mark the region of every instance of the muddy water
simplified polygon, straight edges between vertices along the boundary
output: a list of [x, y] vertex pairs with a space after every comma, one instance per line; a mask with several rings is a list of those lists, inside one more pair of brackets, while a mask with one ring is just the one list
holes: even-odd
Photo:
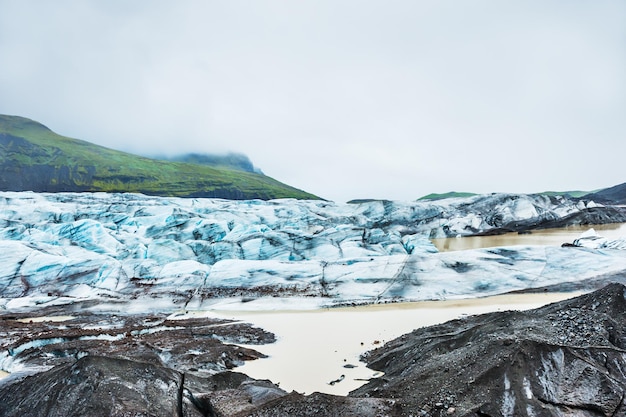
[[572, 226], [564, 228], [548, 229], [537, 231], [527, 234], [510, 233], [494, 236], [486, 236], [432, 239], [432, 241], [439, 251], [453, 251], [491, 247], [519, 245], [552, 245], [559, 246], [564, 243], [571, 243], [583, 233], [591, 228], [595, 229], [598, 234], [611, 239], [615, 239], [626, 236], [626, 223], [617, 223], [613, 224], [586, 226]]
[[31, 317], [22, 319], [18, 319], [17, 321], [23, 323], [30, 323], [53, 322], [60, 322], [69, 321], [75, 318], [72, 316], [39, 316], [35, 317]]
[[416, 328], [443, 322], [463, 316], [510, 309], [524, 310], [572, 297], [580, 294], [551, 294], [505, 295], [472, 300], [423, 302], [292, 312], [238, 312], [220, 313], [227, 317], [247, 321], [276, 334], [278, 340], [275, 344], [251, 347], [270, 357], [249, 362], [236, 370], [255, 378], [272, 380], [288, 391], [294, 390], [301, 393], [322, 392], [339, 395], [344, 395], [364, 384], [367, 379], [381, 375], [363, 365], [359, 360], [361, 354]]

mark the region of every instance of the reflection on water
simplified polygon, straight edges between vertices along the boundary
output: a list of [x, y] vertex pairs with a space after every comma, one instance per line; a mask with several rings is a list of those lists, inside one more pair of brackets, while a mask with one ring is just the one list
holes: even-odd
[[440, 252], [449, 251], [454, 251], [502, 246], [525, 245], [547, 245], [560, 246], [564, 243], [571, 243], [583, 233], [591, 228], [595, 229], [598, 234], [611, 239], [615, 239], [626, 236], [626, 223], [613, 223], [615, 224], [575, 226], [571, 226], [563, 228], [549, 229], [540, 230], [525, 234], [509, 233], [503, 235], [432, 239], [433, 243]]

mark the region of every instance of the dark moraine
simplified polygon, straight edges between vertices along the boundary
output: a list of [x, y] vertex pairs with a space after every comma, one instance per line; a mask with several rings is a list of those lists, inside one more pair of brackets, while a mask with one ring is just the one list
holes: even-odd
[[[30, 323], [26, 326], [5, 315], [1, 321], [4, 347], [27, 364], [52, 367], [46, 371], [29, 376], [11, 376], [0, 385], [0, 415], [9, 417], [26, 416], [236, 416], [372, 416], [492, 416], [552, 417], [563, 416], [590, 417], [626, 416], [626, 286], [611, 284], [595, 292], [533, 310], [499, 312], [469, 317], [413, 331], [367, 354], [365, 358], [370, 367], [384, 372], [384, 376], [373, 380], [345, 397], [316, 393], [306, 396], [293, 392], [288, 394], [270, 381], [259, 381], [229, 370], [242, 360], [255, 358], [255, 351], [238, 348], [230, 343], [272, 341], [271, 335], [238, 323], [212, 322], [204, 320], [171, 322], [159, 317], [125, 317], [119, 330], [128, 335], [122, 339], [94, 344], [89, 339], [81, 338], [69, 322], [64, 325]], [[24, 340], [58, 337], [58, 343], [24, 349]], [[103, 316], [79, 317], [79, 321], [103, 322]]]

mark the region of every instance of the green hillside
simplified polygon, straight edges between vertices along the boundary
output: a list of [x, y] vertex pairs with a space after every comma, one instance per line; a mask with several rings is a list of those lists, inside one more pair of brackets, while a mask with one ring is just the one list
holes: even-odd
[[539, 193], [537, 193], [541, 195], [554, 196], [562, 196], [572, 198], [579, 198], [584, 196], [590, 193], [589, 191], [583, 191], [577, 190], [575, 191], [547, 191]]
[[266, 199], [283, 198], [318, 199], [318, 197], [282, 183], [262, 174], [233, 169], [196, 164], [152, 159], [114, 150], [87, 142], [58, 135], [40, 123], [21, 117], [0, 115], [0, 190], [13, 191], [62, 192], [134, 192], [162, 196], [197, 197], [212, 197], [232, 199]]
[[418, 200], [439, 200], [448, 198], [469, 197], [476, 195], [475, 193], [467, 192], [456, 192], [452, 191], [447, 193], [432, 193], [419, 198]]
[[254, 167], [254, 166], [247, 156], [241, 154], [233, 153], [223, 154], [219, 155], [215, 154], [209, 154], [190, 153], [169, 157], [156, 157], [154, 158], [168, 161], [190, 163], [202, 165], [206, 165], [214, 167], [235, 169], [248, 172], [254, 172], [259, 173], [260, 171]]

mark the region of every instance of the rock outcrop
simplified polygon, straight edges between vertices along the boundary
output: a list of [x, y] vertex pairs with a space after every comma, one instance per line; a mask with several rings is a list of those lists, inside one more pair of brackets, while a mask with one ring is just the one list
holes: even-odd
[[618, 185], [611, 187], [589, 194], [584, 197], [587, 199], [591, 199], [600, 203], [609, 205], [622, 204], [626, 204], [626, 182]]
[[181, 374], [164, 367], [146, 363], [115, 358], [88, 356], [70, 364], [60, 366], [50, 371], [38, 374], [4, 388], [1, 392], [0, 414], [6, 417], [37, 416], [59, 417], [106, 416], [201, 416], [200, 412], [181, 414], [183, 380]]
[[242, 374], [228, 372], [200, 379], [157, 364], [126, 359], [97, 356], [86, 356], [70, 364], [60, 365], [48, 371], [34, 375], [0, 389], [0, 415], [7, 417], [40, 416], [53, 417], [137, 417], [150, 416], [203, 417], [230, 416], [255, 409], [269, 401], [287, 395], [284, 391], [268, 381], [255, 381]]
[[499, 312], [453, 321], [440, 325], [417, 330], [393, 341], [367, 355], [368, 366], [383, 371], [385, 375], [352, 392], [353, 397], [379, 397], [395, 399], [400, 406], [402, 416], [518, 416], [522, 417], [549, 416], [617, 416], [626, 414], [624, 399], [626, 392], [626, 286], [613, 284], [598, 291], [570, 300], [523, 312]]
[[[0, 314], [0, 363], [3, 369], [12, 373], [45, 369], [72, 362], [84, 356], [99, 356], [116, 357], [168, 366], [182, 372], [206, 375], [235, 368], [247, 360], [253, 360], [264, 356], [255, 350], [238, 345], [258, 345], [272, 343], [275, 339], [273, 334], [245, 323], [229, 320], [202, 317], [177, 319], [164, 313], [144, 314], [128, 314], [123, 312], [128, 306], [119, 306], [119, 310], [96, 314], [89, 312], [90, 304], [78, 304], [28, 312], [19, 314], [7, 312]], [[31, 318], [32, 314], [52, 316], [50, 320], [39, 320]], [[55, 321], [60, 317], [64, 321]]]

